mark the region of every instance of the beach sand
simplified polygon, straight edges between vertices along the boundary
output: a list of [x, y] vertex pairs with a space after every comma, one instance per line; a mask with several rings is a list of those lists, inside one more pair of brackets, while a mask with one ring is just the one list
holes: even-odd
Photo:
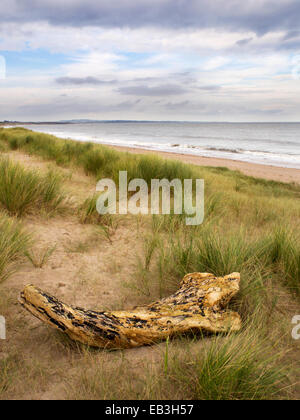
[[288, 168], [266, 165], [238, 161], [227, 159], [206, 157], [184, 154], [155, 151], [151, 151], [139, 148], [124, 147], [118, 146], [108, 146], [121, 151], [127, 151], [131, 153], [146, 154], [148, 153], [153, 154], [157, 154], [163, 157], [171, 159], [176, 159], [186, 163], [203, 166], [222, 167], [226, 167], [232, 170], [238, 170], [247, 175], [259, 178], [263, 178], [265, 179], [288, 183], [295, 183], [300, 184], [300, 169]]

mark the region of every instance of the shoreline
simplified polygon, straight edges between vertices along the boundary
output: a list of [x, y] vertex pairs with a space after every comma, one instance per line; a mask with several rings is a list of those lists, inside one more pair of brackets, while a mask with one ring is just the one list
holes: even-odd
[[241, 171], [244, 174], [250, 176], [287, 183], [293, 183], [300, 184], [300, 169], [283, 167], [246, 162], [228, 159], [191, 155], [187, 154], [175, 153], [160, 151], [154, 151], [141, 148], [137, 148], [122, 146], [108, 145], [104, 143], [97, 143], [120, 151], [126, 151], [130, 153], [141, 154], [157, 154], [166, 158], [179, 160], [185, 163], [201, 166], [222, 167], [227, 167], [228, 169]]
[[[295, 183], [300, 185], [300, 169], [294, 168], [289, 168], [271, 165], [267, 165], [259, 163], [255, 163], [223, 158], [202, 156], [190, 154], [145, 149], [141, 147], [136, 147], [115, 145], [98, 142], [94, 143], [117, 150], [137, 154], [156, 154], [165, 158], [178, 160], [188, 164], [199, 165], [197, 166], [220, 167], [225, 167], [231, 170], [236, 170], [246, 175], [258, 178], [286, 183]], [[67, 138], [55, 136], [63, 140], [68, 140]], [[69, 138], [69, 140], [75, 141], [81, 141], [73, 139]]]

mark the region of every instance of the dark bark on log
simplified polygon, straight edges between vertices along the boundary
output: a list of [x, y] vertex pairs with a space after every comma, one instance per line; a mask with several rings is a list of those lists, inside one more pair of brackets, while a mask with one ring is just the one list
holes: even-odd
[[197, 331], [201, 330], [215, 333], [220, 332], [238, 331], [241, 327], [241, 320], [239, 314], [225, 308], [229, 301], [239, 290], [240, 273], [233, 273], [224, 277], [219, 277], [206, 273], [193, 273], [185, 276], [180, 285], [180, 289], [171, 296], [143, 307], [138, 307], [128, 311], [112, 311], [98, 312], [69, 306], [63, 303], [56, 298], [31, 285], [26, 286], [20, 297], [20, 303], [31, 313], [45, 323], [65, 333], [72, 339], [91, 346], [105, 348], [129, 348], [152, 344], [172, 336], [182, 334], [192, 330]]

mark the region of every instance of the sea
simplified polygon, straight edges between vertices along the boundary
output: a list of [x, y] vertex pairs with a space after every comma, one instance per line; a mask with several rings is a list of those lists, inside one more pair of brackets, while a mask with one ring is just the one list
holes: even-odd
[[34, 131], [52, 134], [61, 138], [135, 148], [141, 148], [153, 151], [162, 151], [200, 156], [230, 159], [240, 161], [283, 167], [300, 169], [300, 123], [209, 123], [187, 122], [174, 122], [102, 121], [100, 122], [80, 122], [49, 124], [24, 124], [23, 126]]

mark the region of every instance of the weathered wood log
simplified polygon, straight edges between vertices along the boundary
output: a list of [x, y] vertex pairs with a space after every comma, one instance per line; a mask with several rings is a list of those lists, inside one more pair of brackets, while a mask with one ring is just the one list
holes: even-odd
[[241, 319], [237, 313], [227, 309], [226, 306], [232, 297], [239, 291], [240, 273], [233, 273], [224, 277], [219, 277], [206, 273], [193, 273], [185, 276], [181, 282], [180, 289], [171, 296], [160, 300], [149, 305], [135, 308], [129, 311], [112, 311], [98, 312], [69, 306], [61, 302], [56, 298], [31, 285], [26, 286], [20, 297], [20, 303], [31, 313], [45, 323], [65, 333], [72, 339], [91, 346], [105, 348], [128, 348], [152, 344], [172, 336], [188, 332], [192, 330], [197, 331], [201, 330], [215, 333], [220, 332], [238, 331], [241, 327]]

